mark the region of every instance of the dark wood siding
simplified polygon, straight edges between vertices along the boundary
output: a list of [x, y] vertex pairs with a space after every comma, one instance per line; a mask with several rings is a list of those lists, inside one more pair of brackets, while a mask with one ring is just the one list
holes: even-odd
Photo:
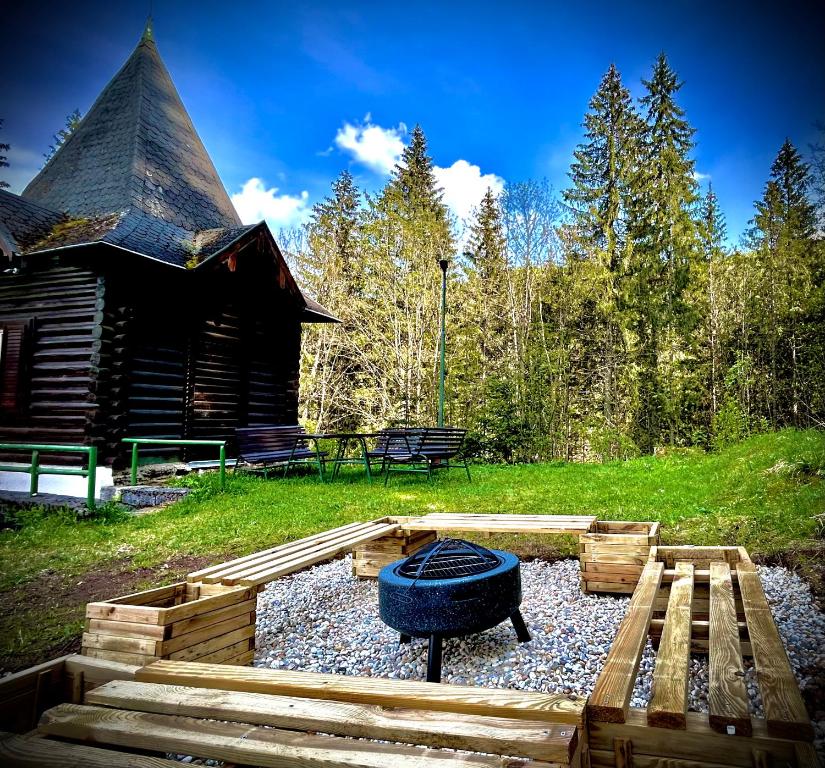
[[[45, 442], [84, 444], [90, 441], [89, 426], [94, 419], [98, 404], [93, 383], [100, 363], [100, 344], [103, 303], [103, 287], [101, 279], [90, 270], [71, 266], [60, 266], [44, 259], [44, 264], [16, 275], [0, 275], [0, 326], [25, 329], [18, 358], [13, 364], [19, 369], [17, 386], [19, 395], [15, 407], [0, 407], [0, 441]], [[4, 394], [4, 405], [11, 406], [11, 394]], [[4, 388], [13, 386], [10, 380], [4, 379]]]

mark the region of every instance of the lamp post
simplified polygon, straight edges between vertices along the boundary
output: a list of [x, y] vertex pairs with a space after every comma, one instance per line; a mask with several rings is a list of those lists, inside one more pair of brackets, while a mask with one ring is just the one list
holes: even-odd
[[440, 258], [438, 261], [442, 274], [441, 307], [440, 361], [439, 386], [438, 426], [443, 428], [444, 424], [445, 382], [446, 333], [446, 302], [447, 280], [447, 272], [449, 261], [447, 258]]

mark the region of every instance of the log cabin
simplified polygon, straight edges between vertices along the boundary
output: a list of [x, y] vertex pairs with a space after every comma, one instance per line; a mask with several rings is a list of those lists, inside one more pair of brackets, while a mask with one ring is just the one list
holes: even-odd
[[[149, 24], [137, 46], [63, 145], [19, 195], [0, 191], [0, 442], [96, 445], [102, 471], [126, 460], [122, 437], [231, 439], [235, 426], [297, 423], [301, 323], [336, 322], [331, 313], [301, 293], [266, 223], [243, 225], [159, 55]], [[26, 474], [0, 474], [0, 488], [29, 483]], [[19, 454], [2, 456], [5, 461], [29, 461]], [[68, 459], [54, 454], [55, 464]]]

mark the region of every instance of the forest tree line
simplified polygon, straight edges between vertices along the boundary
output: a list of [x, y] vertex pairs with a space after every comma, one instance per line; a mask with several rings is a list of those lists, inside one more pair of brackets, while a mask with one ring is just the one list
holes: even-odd
[[300, 285], [341, 319], [341, 324], [304, 327], [300, 417], [317, 429], [373, 429], [388, 425], [434, 425], [437, 411], [440, 284], [439, 258], [450, 257], [447, 326], [447, 423], [468, 428], [475, 453], [490, 460], [609, 459], [649, 453], [662, 446], [719, 446], [768, 428], [825, 424], [825, 193], [825, 150], [815, 147], [808, 160], [787, 140], [779, 150], [740, 246], [729, 248], [723, 212], [710, 185], [700, 190], [692, 156], [696, 134], [677, 100], [681, 82], [662, 54], [635, 102], [614, 65], [605, 74], [584, 116], [584, 137], [573, 155], [568, 186], [558, 196], [544, 180], [512, 183], [497, 197], [489, 191], [479, 203], [462, 243], [438, 188], [423, 131], [417, 126], [386, 186], [374, 195], [363, 193], [346, 170], [333, 184], [331, 195], [315, 206], [306, 230], [287, 238], [286, 247]]

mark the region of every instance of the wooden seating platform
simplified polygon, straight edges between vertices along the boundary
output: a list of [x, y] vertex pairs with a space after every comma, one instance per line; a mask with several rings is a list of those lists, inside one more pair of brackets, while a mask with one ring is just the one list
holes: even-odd
[[404, 531], [445, 531], [533, 534], [564, 534], [579, 535], [589, 532], [596, 522], [596, 516], [527, 515], [513, 514], [432, 513], [419, 517], [412, 517], [405, 520], [398, 518]]
[[2, 765], [28, 766], [75, 765], [156, 768], [180, 764], [165, 760], [162, 753], [175, 753], [245, 765], [282, 767], [289, 766], [340, 768], [495, 768], [556, 768], [580, 765], [584, 700], [576, 697], [494, 689], [473, 688], [372, 678], [359, 678], [207, 664], [163, 661], [135, 670], [134, 680], [114, 680], [87, 692], [81, 703], [61, 703], [44, 712], [36, 733], [0, 741]]
[[382, 520], [352, 523], [295, 541], [284, 544], [221, 564], [208, 567], [187, 575], [187, 582], [224, 587], [249, 586], [259, 587], [277, 578], [348, 552], [358, 545], [381, 537], [397, 530], [399, 525]]
[[[588, 704], [592, 765], [621, 768], [627, 761], [621, 750], [631, 750], [635, 761], [642, 754], [661, 759], [696, 761], [690, 764], [759, 765], [803, 765], [810, 758], [809, 743], [814, 731], [786, 653], [763, 592], [755, 565], [741, 547], [653, 547]], [[690, 654], [699, 650], [709, 654], [709, 715], [688, 712]], [[645, 644], [650, 633], [658, 644], [651, 696], [646, 709], [630, 708], [630, 701]], [[743, 653], [753, 657], [765, 718], [753, 716], [746, 690]], [[692, 635], [699, 632], [702, 643], [697, 649]], [[685, 731], [691, 738], [671, 736], [678, 731]]]

